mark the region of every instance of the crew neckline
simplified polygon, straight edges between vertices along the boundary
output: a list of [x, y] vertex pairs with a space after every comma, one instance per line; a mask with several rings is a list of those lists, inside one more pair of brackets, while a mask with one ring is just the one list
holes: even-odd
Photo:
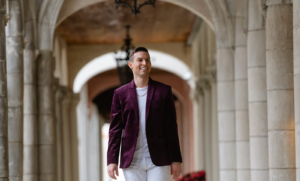
[[138, 90], [144, 90], [148, 88], [148, 86], [141, 88], [135, 88]]

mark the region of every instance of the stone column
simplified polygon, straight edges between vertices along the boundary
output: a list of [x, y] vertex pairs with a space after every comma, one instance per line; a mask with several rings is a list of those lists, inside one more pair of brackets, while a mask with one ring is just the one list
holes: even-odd
[[[267, 59], [266, 63], [267, 69], [267, 76], [268, 120], [269, 159], [269, 180], [292, 181], [296, 181], [295, 156], [295, 134], [294, 111], [294, 94], [293, 71], [293, 8], [289, 1], [268, 0], [267, 3], [268, 6], [266, 18], [266, 35]], [[286, 4], [282, 2], [288, 2]]]
[[236, 181], [236, 158], [235, 125], [235, 101], [234, 78], [234, 52], [231, 48], [227, 47], [218, 47], [217, 52], [217, 82], [218, 112], [219, 146], [219, 153], [220, 175], [220, 181]]
[[[58, 87], [58, 88], [55, 94], [55, 117], [56, 125], [55, 123], [56, 129], [55, 133], [56, 135], [56, 153], [57, 167], [56, 165], [57, 175], [56, 179], [57, 181], [70, 180], [68, 179], [63, 179], [64, 175], [64, 170], [65, 170], [63, 151], [64, 153], [64, 143], [62, 134], [63, 135], [64, 134], [63, 129], [63, 125], [62, 120], [63, 122], [63, 115], [64, 113], [63, 108], [64, 110], [66, 109], [65, 106], [67, 105], [62, 105], [62, 103], [65, 98], [67, 92], [65, 87]], [[66, 169], [70, 169], [68, 168], [67, 168]]]
[[235, 90], [235, 127], [236, 151], [236, 159], [237, 177], [237, 181], [250, 181], [250, 159], [249, 136], [249, 131], [248, 108], [248, 91], [247, 58], [247, 39], [245, 35], [245, 0], [241, 0], [243, 1], [236, 2], [236, 8], [234, 20], [235, 28], [235, 41], [234, 64]]
[[37, 100], [36, 89], [36, 63], [35, 40], [36, 42], [35, 33], [35, 19], [33, 16], [32, 9], [34, 9], [35, 1], [31, 0], [26, 0], [28, 1], [24, 1], [25, 17], [25, 22], [24, 26], [26, 43], [24, 49], [24, 95], [23, 99], [24, 103], [23, 118], [24, 122], [23, 133], [23, 157], [24, 155], [23, 164], [23, 181], [38, 181], [38, 143], [37, 136], [38, 138], [37, 127], [37, 105], [36, 98]]
[[247, 47], [248, 53], [248, 82], [249, 104], [250, 150], [251, 176], [251, 181], [265, 181], [269, 180], [269, 170], [268, 147], [268, 128], [267, 105], [267, 96], [266, 69], [266, 53], [265, 46], [266, 48], [265, 24], [263, 16], [261, 13], [262, 4], [262, 0], [257, 1], [249, 1], [249, 10], [248, 33]]
[[300, 110], [300, 60], [300, 31], [300, 13], [299, 15], [300, 9], [300, 1], [293, 1], [293, 21], [294, 29], [293, 33], [294, 41], [294, 86], [295, 108], [295, 130], [296, 136], [295, 134], [296, 144], [296, 155], [297, 181], [300, 181]]
[[63, 147], [62, 145], [63, 153], [63, 163], [64, 167], [63, 174], [63, 180], [75, 180], [71, 177], [73, 177], [73, 174], [72, 169], [73, 171], [72, 164], [72, 154], [70, 154], [72, 151], [72, 146], [71, 127], [71, 123], [75, 124], [71, 118], [70, 120], [70, 111], [71, 97], [71, 93], [65, 89], [65, 94], [62, 100], [61, 104], [62, 118], [61, 123], [62, 135], [62, 139]]
[[77, 106], [79, 102], [79, 94], [73, 94], [72, 92], [71, 97], [71, 98], [69, 110], [69, 119], [73, 121], [70, 122], [71, 135], [72, 141], [71, 139], [72, 147], [71, 151], [72, 157], [72, 164], [71, 162], [72, 168], [72, 177], [73, 181], [79, 181], [79, 157], [78, 159], [79, 152], [78, 133], [78, 123], [77, 110]]
[[48, 50], [42, 50], [39, 57], [37, 61], [37, 77], [38, 83], [37, 81], [38, 99], [38, 130], [39, 130], [38, 134], [39, 170], [39, 180], [54, 181], [55, 177], [55, 165], [54, 148], [55, 150], [54, 143], [55, 138], [54, 129], [54, 107], [53, 102], [54, 104], [53, 97], [54, 99], [53, 92], [53, 62], [52, 51]]
[[3, 181], [8, 181], [8, 149], [8, 140], [7, 123], [8, 125], [7, 118], [7, 95], [6, 91], [7, 89], [6, 70], [5, 65], [6, 67], [5, 59], [6, 61], [6, 54], [5, 31], [5, 27], [6, 1], [4, 0], [0, 0], [0, 54], [0, 82], [1, 86], [0, 93], [0, 151], [0, 180]]
[[22, 8], [20, 0], [8, 0], [7, 8], [10, 19], [8, 22], [6, 29], [6, 54], [7, 62], [6, 67], [7, 71], [8, 109], [8, 136], [9, 158], [9, 179], [12, 181], [18, 180], [22, 180], [23, 172], [23, 45]]
[[190, 97], [192, 101], [193, 105], [193, 124], [194, 132], [193, 130], [194, 136], [194, 144], [194, 170], [204, 170], [205, 168], [204, 149], [204, 118], [203, 109], [204, 105], [203, 100], [203, 93], [199, 86], [196, 86], [196, 88], [190, 92]]

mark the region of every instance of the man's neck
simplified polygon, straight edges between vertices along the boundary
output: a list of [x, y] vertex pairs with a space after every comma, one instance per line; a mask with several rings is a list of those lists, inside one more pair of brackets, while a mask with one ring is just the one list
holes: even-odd
[[148, 86], [149, 78], [149, 76], [145, 77], [141, 77], [135, 76], [134, 79], [134, 83], [135, 81], [136, 88], [142, 88]]

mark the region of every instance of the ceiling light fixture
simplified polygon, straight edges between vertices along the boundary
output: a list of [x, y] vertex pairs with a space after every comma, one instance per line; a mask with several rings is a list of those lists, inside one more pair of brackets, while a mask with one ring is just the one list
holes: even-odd
[[155, 1], [157, 0], [148, 0], [138, 6], [137, 5], [137, 0], [133, 0], [133, 6], [132, 6], [125, 2], [121, 0], [115, 0], [115, 6], [117, 10], [119, 6], [122, 5], [129, 7], [131, 9], [131, 13], [135, 15], [133, 16], [136, 16], [136, 14], [140, 13], [140, 8], [146, 5], [153, 5], [151, 6], [155, 7]]

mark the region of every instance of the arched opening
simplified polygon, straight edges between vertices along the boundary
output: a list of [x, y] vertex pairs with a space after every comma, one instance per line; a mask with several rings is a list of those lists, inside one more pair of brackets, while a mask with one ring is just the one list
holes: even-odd
[[[203, 74], [210, 72], [207, 78], [215, 79], [215, 37], [211, 27], [211, 21], [207, 24], [210, 15], [205, 18], [199, 24], [195, 23], [198, 17], [189, 11], [199, 14], [199, 6], [193, 7], [193, 3], [172, 2], [167, 1], [159, 3], [153, 15], [149, 15], [148, 19], [140, 24], [156, 24], [151, 27], [152, 32], [139, 25], [141, 19], [133, 20], [130, 16], [123, 14], [127, 9], [121, 11], [122, 21], [127, 22], [134, 21], [136, 30], [133, 31], [135, 45], [147, 47], [150, 51], [154, 71], [151, 77], [159, 81], [167, 84], [173, 86], [173, 92], [178, 99], [176, 106], [182, 111], [178, 111], [184, 121], [177, 121], [181, 126], [181, 141], [183, 145], [181, 146], [185, 162], [183, 163], [184, 173], [192, 171], [206, 169], [210, 171], [218, 167], [216, 161], [212, 164], [205, 164], [204, 156], [210, 148], [210, 123], [211, 119], [216, 119], [212, 116], [208, 116], [202, 119], [203, 115], [199, 112], [205, 107], [201, 103], [201, 91], [198, 87], [198, 82], [203, 79]], [[79, 144], [79, 157], [83, 155], [79, 160], [79, 165], [83, 163], [79, 170], [80, 179], [102, 177], [105, 173], [97, 174], [96, 171], [89, 171], [87, 165], [96, 164], [86, 155], [92, 155], [96, 153], [92, 151], [91, 142], [84, 144], [86, 139], [94, 133], [102, 129], [95, 130], [93, 126], [98, 118], [102, 123], [107, 122], [109, 110], [109, 105], [102, 107], [99, 115], [93, 114], [98, 112], [93, 102], [102, 93], [119, 85], [118, 77], [115, 70], [116, 66], [113, 51], [118, 50], [121, 45], [124, 32], [122, 32], [122, 23], [118, 17], [109, 21], [106, 20], [94, 22], [95, 29], [88, 29], [92, 20], [91, 16], [95, 16], [101, 20], [103, 14], [107, 13], [113, 16], [117, 14], [114, 9], [110, 7], [108, 12], [105, 12], [105, 5], [113, 4], [109, 2], [94, 4], [88, 7], [83, 6], [86, 2], [80, 5], [84, 8], [75, 13], [60, 23], [56, 30], [68, 43], [68, 76], [69, 88], [72, 88], [73, 92], [80, 94], [80, 100], [77, 109], [78, 128]], [[187, 21], [181, 24], [175, 21], [171, 21], [174, 11], [181, 12], [182, 17], [178, 18], [177, 21], [184, 19]], [[163, 20], [164, 12], [159, 14], [160, 10], [160, 3], [163, 8], [168, 8], [168, 16]], [[204, 1], [194, 3], [205, 4], [206, 13], [209, 12]], [[201, 122], [207, 121], [206, 128], [204, 128]], [[197, 131], [207, 128], [206, 133]], [[213, 156], [208, 156], [206, 159], [210, 161]], [[90, 133], [86, 128], [94, 129]], [[94, 33], [99, 26], [99, 32]], [[200, 55], [199, 48], [204, 53]], [[89, 36], [89, 32], [96, 36]], [[210, 110], [206, 114], [213, 114]], [[209, 102], [214, 98], [208, 98]], [[98, 141], [94, 139], [94, 145]], [[215, 96], [216, 92], [210, 94]], [[215, 151], [212, 155], [218, 154]], [[168, 26], [165, 31], [164, 26]], [[218, 139], [215, 135], [213, 139]], [[93, 13], [85, 13], [89, 11]], [[211, 178], [212, 173], [209, 173]]]

